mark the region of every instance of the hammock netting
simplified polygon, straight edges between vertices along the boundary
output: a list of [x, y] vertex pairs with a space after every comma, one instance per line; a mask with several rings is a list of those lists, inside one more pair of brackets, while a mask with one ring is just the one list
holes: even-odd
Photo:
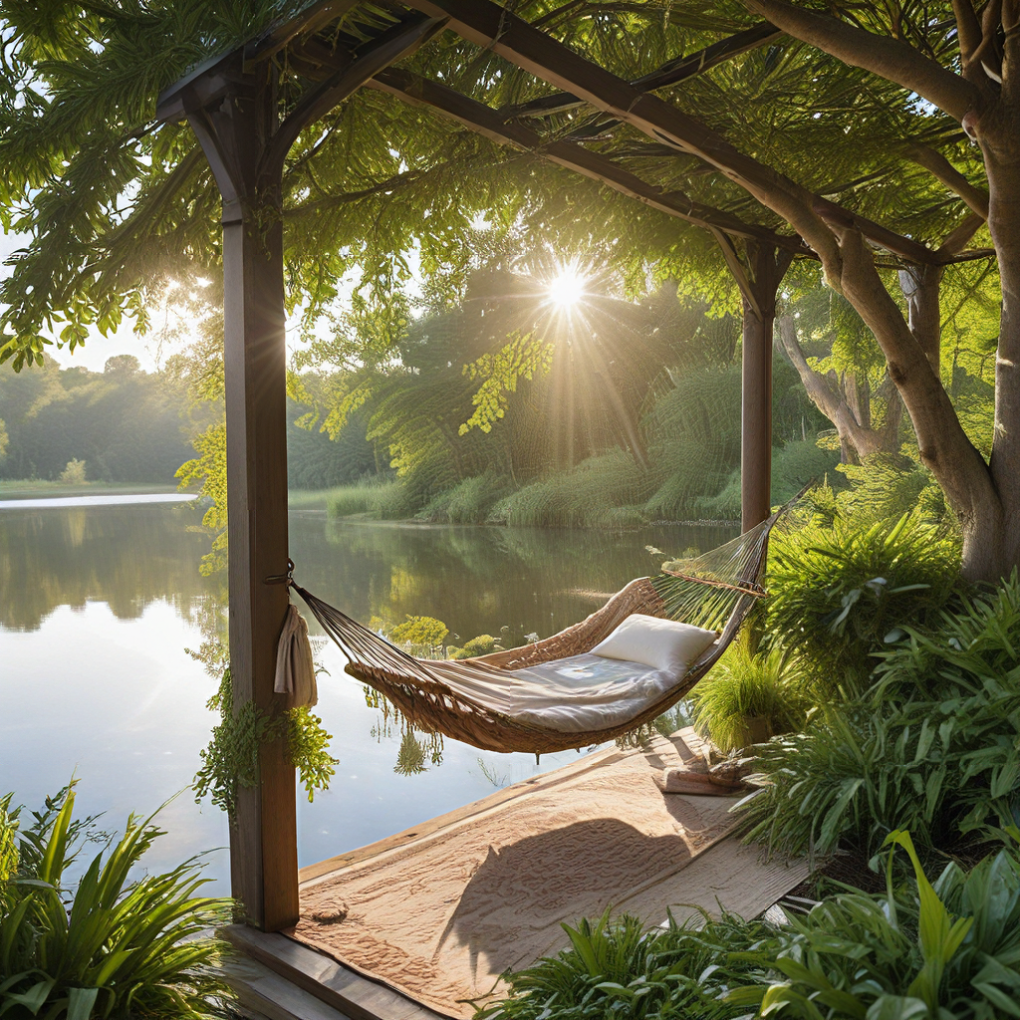
[[[291, 582], [320, 624], [350, 660], [345, 671], [385, 695], [413, 726], [423, 732], [437, 732], [488, 751], [544, 753], [586, 747], [624, 735], [673, 707], [707, 673], [731, 643], [754, 603], [765, 595], [761, 586], [771, 529], [786, 510], [785, 506], [752, 530], [707, 553], [674, 564], [656, 576], [634, 580], [610, 598], [604, 606], [579, 623], [538, 642], [476, 658], [452, 661], [416, 659], [381, 636]], [[719, 636], [664, 693], [643, 705], [633, 716], [605, 728], [568, 732], [515, 717], [510, 713], [514, 671], [587, 653], [633, 613], [668, 618], [719, 632]]]

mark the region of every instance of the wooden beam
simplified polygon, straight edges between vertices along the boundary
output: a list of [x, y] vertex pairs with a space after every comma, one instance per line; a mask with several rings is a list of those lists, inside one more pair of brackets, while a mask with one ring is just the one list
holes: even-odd
[[[784, 33], [768, 22], [761, 22], [751, 28], [719, 41], [692, 54], [672, 59], [655, 70], [630, 82], [631, 85], [644, 91], [652, 91], [693, 77], [729, 59], [783, 37]], [[558, 92], [526, 103], [505, 108], [499, 111], [504, 118], [541, 117], [575, 108], [585, 103], [576, 96], [566, 92]]]
[[752, 241], [747, 246], [750, 286], [754, 296], [753, 304], [745, 294], [742, 336], [741, 498], [741, 515], [742, 531], [746, 532], [766, 519], [771, 512], [772, 390], [772, 368], [773, 336], [777, 292], [790, 260], [787, 254]]
[[[275, 71], [266, 63], [244, 81], [237, 94], [190, 112], [189, 120], [213, 170], [223, 201], [224, 349], [228, 507], [229, 650], [235, 713], [250, 704], [271, 718], [284, 710], [286, 697], [274, 693], [276, 646], [287, 613], [288, 595], [284, 586], [263, 584], [265, 577], [286, 572], [288, 553], [286, 423], [286, 369], [281, 178], [258, 174], [262, 155], [277, 126]], [[272, 931], [294, 924], [299, 914], [296, 835], [295, 774], [288, 757], [284, 735], [259, 747], [259, 782], [254, 788], [241, 787], [231, 830], [231, 888], [250, 924]]]
[[367, 87], [387, 92], [407, 101], [430, 107], [500, 144], [510, 144], [595, 180], [669, 215], [706, 229], [719, 230], [737, 237], [754, 238], [797, 254], [814, 255], [797, 237], [778, 234], [768, 228], [745, 223], [725, 212], [696, 202], [679, 191], [666, 192], [646, 182], [608, 158], [568, 141], [544, 142], [540, 135], [524, 125], [504, 123], [497, 111], [440, 83], [434, 82], [402, 69], [389, 68], [366, 83]]
[[243, 49], [245, 65], [249, 68], [252, 63], [267, 59], [286, 47], [298, 36], [314, 32], [337, 20], [358, 4], [362, 0], [321, 0], [306, 8], [293, 18], [282, 20], [275, 23], [257, 37], [245, 43]]
[[595, 64], [490, 0], [401, 0], [406, 5], [434, 16], [450, 16], [450, 28], [470, 41], [488, 49], [521, 68], [656, 139], [697, 156], [754, 193], [784, 191], [801, 204], [820, 206], [828, 213], [851, 223], [873, 242], [917, 264], [940, 263], [942, 257], [924, 245], [831, 202], [819, 198], [799, 184], [736, 149], [725, 137], [655, 96], [651, 95]]
[[321, 117], [360, 87], [377, 72], [415, 51], [445, 26], [447, 18], [432, 18], [422, 15], [414, 15], [398, 23], [355, 52], [353, 62], [345, 60], [340, 68], [318, 85], [308, 89], [274, 134], [265, 151], [266, 168], [275, 174], [277, 166], [281, 167], [288, 151], [303, 129]]

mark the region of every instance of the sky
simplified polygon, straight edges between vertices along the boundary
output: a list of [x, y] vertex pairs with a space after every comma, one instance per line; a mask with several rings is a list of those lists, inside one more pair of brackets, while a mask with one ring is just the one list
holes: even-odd
[[[135, 356], [144, 371], [156, 371], [171, 350], [162, 350], [154, 331], [145, 336], [134, 335], [132, 327], [133, 320], [125, 319], [118, 331], [105, 337], [94, 327], [90, 327], [88, 339], [72, 353], [66, 348], [58, 350], [54, 346], [47, 349], [47, 355], [65, 368], [81, 366], [91, 371], [102, 372], [107, 359], [119, 355], [127, 354]], [[29, 239], [26, 235], [12, 234], [0, 235], [0, 280], [10, 275], [11, 267], [4, 265], [11, 253], [27, 245]], [[407, 288], [412, 297], [420, 296], [420, 251], [416, 248], [406, 255], [411, 266], [413, 276]], [[299, 313], [287, 323], [287, 341], [288, 355], [293, 354], [300, 331]], [[340, 302], [348, 300], [353, 289], [354, 273], [339, 284]]]
[[[129, 354], [137, 357], [143, 369], [151, 372], [157, 368], [157, 346], [151, 339], [135, 336], [132, 331], [131, 323], [127, 320], [115, 334], [104, 337], [93, 327], [84, 346], [76, 348], [73, 354], [67, 348], [57, 351], [54, 346], [46, 352], [63, 367], [81, 366], [93, 371], [101, 372], [108, 358], [118, 355]], [[28, 243], [28, 236], [15, 234], [0, 235], [0, 262], [6, 262], [10, 254]], [[6, 278], [11, 272], [11, 268], [0, 264], [0, 278]]]

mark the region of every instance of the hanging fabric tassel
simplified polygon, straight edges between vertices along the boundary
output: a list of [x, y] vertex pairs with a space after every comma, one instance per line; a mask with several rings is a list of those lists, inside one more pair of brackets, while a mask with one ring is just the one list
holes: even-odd
[[287, 708], [317, 705], [317, 686], [315, 670], [306, 622], [292, 603], [289, 608], [279, 642], [274, 691], [288, 695]]

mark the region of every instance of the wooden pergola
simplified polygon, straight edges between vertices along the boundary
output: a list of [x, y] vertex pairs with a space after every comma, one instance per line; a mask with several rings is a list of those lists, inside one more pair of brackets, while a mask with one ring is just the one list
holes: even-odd
[[[252, 702], [265, 713], [278, 713], [282, 697], [273, 693], [276, 645], [288, 603], [287, 587], [266, 581], [287, 571], [286, 371], [282, 188], [285, 157], [300, 133], [361, 87], [375, 89], [446, 116], [500, 144], [513, 146], [582, 175], [714, 236], [743, 297], [742, 522], [746, 531], [770, 513], [772, 342], [777, 290], [793, 257], [816, 258], [800, 237], [751, 222], [644, 181], [605, 150], [585, 146], [595, 134], [606, 139], [622, 124], [648, 137], [647, 157], [694, 157], [711, 171], [764, 186], [774, 183], [772, 171], [740, 152], [722, 136], [654, 94], [781, 36], [775, 26], [762, 22], [693, 54], [679, 56], [633, 81], [625, 81], [489, 0], [326, 0], [195, 69], [160, 95], [157, 117], [162, 121], [187, 119], [201, 143], [222, 195], [227, 439], [230, 658], [236, 705]], [[294, 771], [279, 740], [260, 749], [260, 782], [254, 789], [241, 789], [231, 839], [231, 888], [252, 925], [271, 932], [293, 925], [299, 914]], [[395, 65], [443, 32], [455, 32], [557, 90], [521, 106], [497, 110], [440, 82]], [[941, 265], [953, 259], [818, 196], [828, 215], [852, 221], [875, 247], [913, 266]], [[585, 125], [565, 136], [543, 130], [548, 119], [574, 108], [587, 108]], [[284, 71], [304, 85], [300, 97], [281, 120], [277, 93]], [[364, 8], [372, 8], [356, 35], [346, 30]]]

